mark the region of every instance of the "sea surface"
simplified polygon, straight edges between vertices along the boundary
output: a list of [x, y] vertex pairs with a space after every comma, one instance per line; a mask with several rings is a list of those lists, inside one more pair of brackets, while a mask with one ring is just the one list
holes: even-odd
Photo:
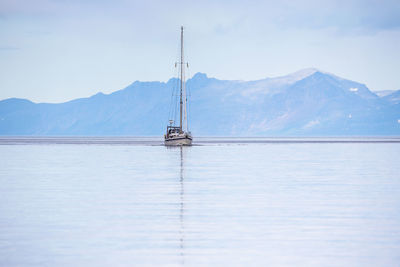
[[0, 142], [0, 266], [278, 266], [400, 266], [400, 138], [197, 138], [193, 147], [164, 148], [160, 138], [104, 137], [1, 137]]

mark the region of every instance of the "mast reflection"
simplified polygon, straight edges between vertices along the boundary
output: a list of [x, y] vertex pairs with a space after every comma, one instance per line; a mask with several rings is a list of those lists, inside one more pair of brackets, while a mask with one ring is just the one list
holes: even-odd
[[[185, 235], [184, 216], [184, 212], [185, 208], [184, 204], [185, 198], [185, 190], [184, 186], [185, 176], [185, 155], [189, 147], [183, 146], [167, 146], [166, 148], [173, 151], [176, 156], [176, 159], [179, 159], [179, 182], [180, 186], [179, 197], [179, 250], [179, 259], [180, 265], [185, 265]], [[175, 154], [176, 151], [180, 154]]]
[[185, 147], [181, 146], [180, 149], [180, 254], [181, 264], [183, 265], [185, 264], [184, 245], [184, 238], [185, 234], [184, 229], [184, 182], [184, 153]]

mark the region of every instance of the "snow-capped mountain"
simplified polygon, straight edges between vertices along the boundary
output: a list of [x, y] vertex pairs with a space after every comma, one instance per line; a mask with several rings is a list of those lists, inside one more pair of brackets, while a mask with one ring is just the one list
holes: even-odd
[[[305, 69], [285, 76], [252, 81], [233, 81], [210, 78], [204, 73], [196, 73], [187, 83], [190, 96], [189, 114], [190, 118], [190, 128], [194, 135], [244, 136], [313, 135], [400, 135], [400, 108], [398, 91], [380, 98], [363, 84], [344, 79], [316, 69]], [[167, 82], [135, 82], [126, 88], [107, 95], [100, 93], [88, 98], [79, 99], [59, 104], [36, 104], [24, 99], [7, 99], [0, 102], [0, 135], [162, 135], [168, 120], [172, 88], [177, 85], [177, 79], [172, 79]]]

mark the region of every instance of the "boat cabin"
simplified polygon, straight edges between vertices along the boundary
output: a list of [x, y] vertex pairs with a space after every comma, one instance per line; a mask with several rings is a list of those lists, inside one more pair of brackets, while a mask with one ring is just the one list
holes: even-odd
[[166, 136], [169, 137], [173, 136], [178, 135], [181, 133], [181, 128], [177, 126], [167, 126], [167, 132]]

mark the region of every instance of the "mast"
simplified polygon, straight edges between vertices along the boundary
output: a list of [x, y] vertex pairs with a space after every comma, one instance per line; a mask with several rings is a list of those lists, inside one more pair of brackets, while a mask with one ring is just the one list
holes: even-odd
[[182, 120], [182, 116], [183, 102], [183, 98], [184, 74], [184, 63], [183, 42], [183, 26], [181, 26], [181, 51], [180, 70], [180, 132], [182, 132], [182, 125], [183, 127]]

